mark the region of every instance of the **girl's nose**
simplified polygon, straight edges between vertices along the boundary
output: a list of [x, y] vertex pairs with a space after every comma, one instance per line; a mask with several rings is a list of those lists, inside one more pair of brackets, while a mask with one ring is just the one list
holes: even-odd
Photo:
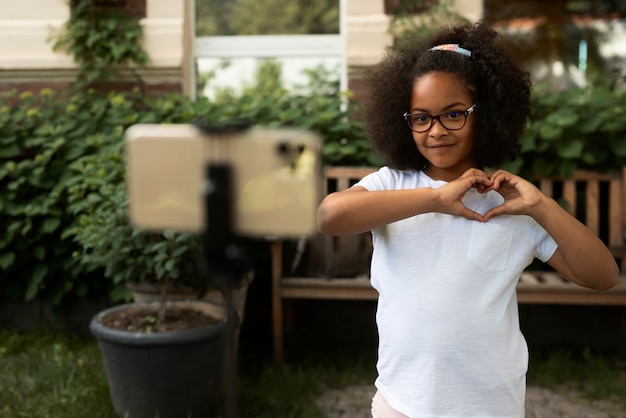
[[429, 136], [433, 137], [437, 137], [445, 135], [447, 135], [448, 132], [446, 128], [441, 124], [439, 120], [433, 120], [432, 124], [429, 131]]

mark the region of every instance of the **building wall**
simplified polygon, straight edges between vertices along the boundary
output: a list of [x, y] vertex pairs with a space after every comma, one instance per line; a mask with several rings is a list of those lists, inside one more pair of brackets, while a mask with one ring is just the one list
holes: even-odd
[[[19, 84], [31, 86], [44, 82], [59, 85], [66, 83], [72, 79], [73, 75], [72, 69], [73, 65], [71, 58], [63, 54], [52, 52], [52, 43], [48, 41], [51, 31], [59, 28], [69, 18], [69, 8], [64, 0], [24, 0], [3, 5], [0, 14], [0, 77], [0, 89], [5, 90]], [[56, 76], [50, 76], [52, 71], [56, 72]]]
[[[53, 51], [50, 36], [55, 30], [59, 30], [70, 15], [69, 0], [21, 0], [17, 2], [5, 2], [0, 13], [0, 91], [16, 88], [21, 89], [37, 89], [44, 86], [62, 88], [73, 83], [75, 66], [71, 57], [60, 51]], [[145, 16], [141, 20], [144, 27], [144, 46], [150, 57], [150, 62], [139, 73], [148, 92], [154, 94], [170, 91], [193, 93], [193, 11], [194, 0], [175, 1], [167, 0], [126, 0], [127, 9], [135, 14], [145, 10]], [[378, 62], [383, 56], [386, 46], [393, 42], [388, 30], [390, 16], [385, 15], [385, 0], [345, 0], [343, 14], [343, 27], [346, 45], [345, 53], [348, 71], [348, 88], [360, 96], [363, 69]], [[482, 15], [482, 0], [457, 0], [457, 8], [471, 20], [478, 20]], [[133, 85], [137, 81], [129, 74], [122, 74], [120, 85]]]
[[[0, 82], [0, 92], [15, 88], [19, 90], [38, 89], [44, 87], [63, 88], [72, 84], [75, 78], [75, 65], [70, 56], [61, 51], [53, 51], [50, 36], [68, 20], [70, 13], [69, 0], [21, 0], [3, 5], [0, 14]], [[148, 93], [157, 94], [168, 91], [183, 91], [183, 80], [184, 56], [183, 34], [185, 17], [185, 2], [164, 0], [127, 0], [128, 9], [135, 14], [141, 8], [139, 3], [144, 2], [145, 17], [141, 19], [144, 29], [144, 46], [150, 58], [150, 62], [139, 72]], [[122, 88], [136, 83], [135, 79], [128, 74], [122, 73], [120, 80], [117, 84]]]

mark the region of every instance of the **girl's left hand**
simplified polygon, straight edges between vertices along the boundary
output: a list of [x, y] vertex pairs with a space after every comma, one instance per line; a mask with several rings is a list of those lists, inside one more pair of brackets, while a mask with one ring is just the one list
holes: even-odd
[[492, 217], [506, 214], [513, 215], [532, 215], [533, 211], [542, 201], [545, 197], [538, 188], [528, 181], [518, 176], [503, 170], [499, 170], [489, 177], [493, 182], [492, 189], [498, 192], [504, 198], [504, 202], [499, 206], [493, 208], [484, 214], [484, 222], [488, 221]]

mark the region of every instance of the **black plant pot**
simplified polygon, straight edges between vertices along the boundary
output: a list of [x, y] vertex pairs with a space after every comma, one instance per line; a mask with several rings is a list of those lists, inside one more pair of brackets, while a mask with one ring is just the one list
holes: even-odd
[[213, 416], [219, 396], [224, 363], [227, 332], [224, 309], [213, 304], [200, 301], [168, 302], [193, 306], [220, 320], [213, 325], [204, 328], [182, 331], [150, 334], [115, 330], [102, 325], [101, 318], [114, 311], [137, 308], [138, 304], [125, 304], [102, 311], [93, 318], [90, 325], [91, 332], [97, 338], [112, 399], [116, 412], [122, 418], [201, 418]]

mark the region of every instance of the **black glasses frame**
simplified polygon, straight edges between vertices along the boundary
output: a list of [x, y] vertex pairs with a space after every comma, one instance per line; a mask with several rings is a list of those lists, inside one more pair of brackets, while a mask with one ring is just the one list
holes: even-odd
[[[422, 133], [426, 132], [431, 129], [434, 122], [436, 120], [447, 130], [458, 130], [462, 129], [465, 125], [467, 121], [467, 116], [475, 110], [476, 104], [474, 104], [469, 108], [463, 112], [464, 118], [463, 124], [457, 128], [451, 128], [447, 127], [443, 121], [441, 120], [441, 116], [451, 113], [450, 111], [441, 113], [437, 115], [433, 115], [425, 113], [417, 113], [413, 114], [406, 112], [402, 115], [406, 121], [410, 129], [418, 133]], [[420, 116], [428, 116], [430, 119], [430, 123], [428, 127], [424, 129], [420, 130], [413, 128], [411, 121], [412, 116]]]

